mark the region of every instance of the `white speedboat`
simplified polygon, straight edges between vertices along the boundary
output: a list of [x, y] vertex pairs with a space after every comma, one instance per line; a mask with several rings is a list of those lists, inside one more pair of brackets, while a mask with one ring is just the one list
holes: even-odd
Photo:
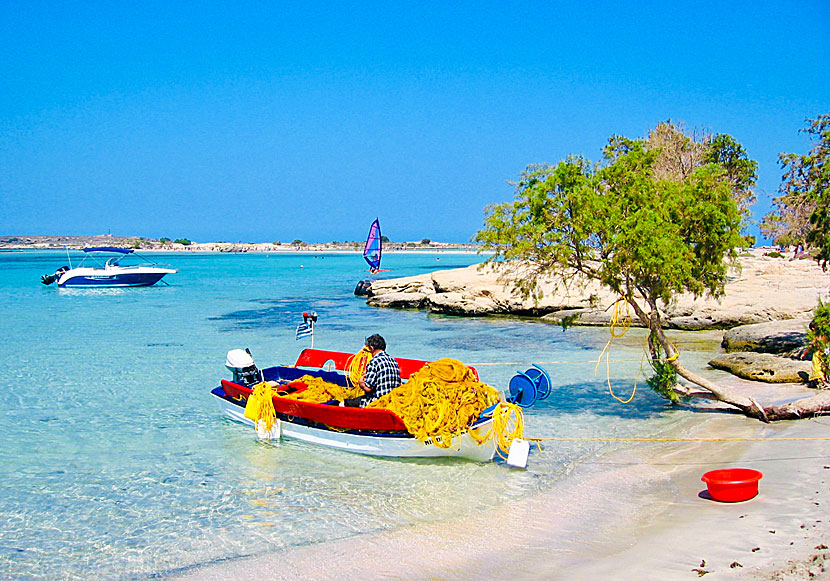
[[[85, 254], [84, 259], [77, 267], [65, 266], [60, 268], [53, 274], [42, 276], [41, 282], [46, 285], [56, 282], [59, 287], [140, 287], [153, 285], [162, 279], [165, 275], [176, 273], [176, 269], [164, 267], [141, 256], [142, 263], [135, 264], [121, 264], [127, 256], [138, 257], [134, 250], [115, 247], [93, 247], [82, 249]], [[92, 266], [86, 266], [87, 259], [93, 262]]]

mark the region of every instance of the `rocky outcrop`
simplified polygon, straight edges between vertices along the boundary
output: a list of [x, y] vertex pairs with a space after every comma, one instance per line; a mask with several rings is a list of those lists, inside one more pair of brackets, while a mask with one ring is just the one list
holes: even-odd
[[[586, 281], [574, 275], [567, 281], [543, 280], [539, 286], [542, 295], [536, 299], [521, 297], [512, 284], [503, 280], [504, 271], [492, 265], [481, 267], [475, 265], [466, 268], [446, 270], [414, 277], [373, 281], [368, 303], [377, 307], [420, 308], [439, 313], [468, 316], [507, 314], [541, 317], [545, 321], [557, 324], [564, 320], [579, 325], [607, 325], [613, 314], [613, 306], [617, 297], [594, 281]], [[753, 249], [740, 258], [739, 267], [730, 271], [724, 296], [719, 299], [682, 295], [664, 309], [663, 315], [666, 327], [685, 330], [728, 329], [738, 326], [796, 319], [808, 319], [820, 298], [827, 299], [830, 294], [830, 277], [813, 260], [793, 260], [763, 256], [762, 249]]]
[[717, 369], [725, 370], [737, 376], [745, 379], [770, 383], [791, 383], [804, 382], [808, 379], [812, 364], [810, 361], [801, 361], [767, 353], [741, 352], [720, 355], [709, 361], [709, 365]]
[[745, 352], [749, 351], [761, 353], [779, 354], [791, 357], [797, 355], [807, 347], [807, 329], [810, 319], [794, 319], [782, 321], [775, 321], [736, 327], [725, 332], [721, 346], [728, 352]]

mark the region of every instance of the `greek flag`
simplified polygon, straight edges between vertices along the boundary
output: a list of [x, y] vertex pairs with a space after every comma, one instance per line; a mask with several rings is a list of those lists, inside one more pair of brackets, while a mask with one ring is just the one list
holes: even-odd
[[304, 322], [299, 324], [296, 330], [296, 340], [313, 335], [313, 322]]

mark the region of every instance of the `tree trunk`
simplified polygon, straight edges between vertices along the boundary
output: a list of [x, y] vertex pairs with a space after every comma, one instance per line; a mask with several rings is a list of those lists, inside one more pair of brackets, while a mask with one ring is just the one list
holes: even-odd
[[678, 360], [679, 351], [664, 334], [656, 305], [650, 305], [651, 313], [644, 312], [635, 300], [628, 299], [641, 321], [654, 335], [666, 354], [666, 359], [680, 376], [708, 391], [716, 400], [738, 408], [746, 415], [765, 422], [809, 417], [830, 411], [830, 390], [813, 396], [778, 406], [762, 407], [754, 398], [738, 394], [704, 378], [686, 368]]

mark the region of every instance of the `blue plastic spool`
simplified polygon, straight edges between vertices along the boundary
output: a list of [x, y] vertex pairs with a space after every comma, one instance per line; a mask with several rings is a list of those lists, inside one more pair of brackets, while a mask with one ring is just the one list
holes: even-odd
[[519, 370], [509, 383], [509, 401], [525, 408], [529, 407], [538, 400], [544, 400], [550, 395], [552, 387], [552, 382], [547, 371], [538, 365], [533, 364], [533, 368], [527, 370], [523, 372]]

